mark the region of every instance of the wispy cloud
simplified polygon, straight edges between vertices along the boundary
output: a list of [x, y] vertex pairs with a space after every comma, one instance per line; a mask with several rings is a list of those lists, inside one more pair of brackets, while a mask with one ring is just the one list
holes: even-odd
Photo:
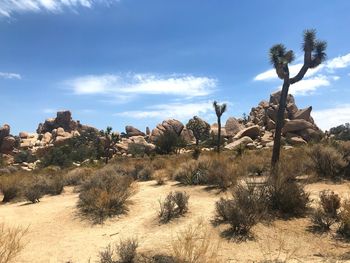
[[213, 110], [212, 102], [208, 101], [203, 102], [187, 103], [175, 103], [155, 105], [147, 108], [143, 111], [129, 111], [117, 113], [114, 115], [118, 116], [122, 116], [130, 118], [141, 119], [153, 118], [161, 120], [169, 118], [175, 118], [183, 121], [187, 121], [190, 118], [196, 115], [203, 117], [208, 117]]
[[318, 110], [314, 111], [312, 115], [315, 120], [315, 121], [320, 128], [324, 130], [328, 130], [332, 127], [333, 127], [349, 122], [350, 118], [350, 104], [343, 104], [335, 107], [326, 109]]
[[9, 79], [21, 79], [21, 75], [16, 73], [0, 72], [0, 78]]
[[9, 17], [14, 13], [35, 12], [46, 11], [54, 13], [60, 12], [67, 8], [70, 9], [80, 7], [90, 8], [94, 5], [99, 4], [110, 4], [114, 2], [118, 2], [120, 0], [0, 0], [0, 16], [4, 16]]
[[[314, 69], [310, 69], [305, 76], [304, 79], [298, 82], [290, 87], [290, 93], [296, 95], [300, 95], [304, 96], [313, 94], [319, 88], [331, 85], [333, 81], [337, 80], [341, 77], [333, 75], [337, 69], [349, 67], [350, 65], [350, 53], [343, 56], [339, 56], [329, 60], [323, 64]], [[269, 69], [259, 74], [254, 77], [254, 81], [274, 81], [278, 79], [275, 69]], [[291, 76], [295, 76], [299, 71], [303, 64], [301, 63], [300, 63], [289, 66]]]
[[65, 82], [68, 87], [77, 95], [103, 95], [107, 97], [113, 96], [116, 94], [129, 98], [129, 96], [145, 94], [152, 95], [170, 95], [180, 97], [186, 97], [190, 98], [204, 96], [208, 95], [214, 92], [217, 80], [206, 77], [197, 77], [190, 75], [180, 75], [164, 76], [149, 74], [135, 74], [115, 75], [107, 74], [105, 75], [91, 75], [74, 78]]

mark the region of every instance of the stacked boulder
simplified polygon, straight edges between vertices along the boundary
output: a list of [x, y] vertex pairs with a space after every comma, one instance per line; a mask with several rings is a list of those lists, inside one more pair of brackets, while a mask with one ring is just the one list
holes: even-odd
[[11, 155], [16, 145], [16, 138], [10, 135], [10, 127], [8, 124], [4, 124], [1, 128], [0, 126], [0, 153], [2, 154]]

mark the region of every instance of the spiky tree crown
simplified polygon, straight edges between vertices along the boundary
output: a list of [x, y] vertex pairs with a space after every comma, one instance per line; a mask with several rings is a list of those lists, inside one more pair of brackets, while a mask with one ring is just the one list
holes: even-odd
[[220, 105], [220, 104], [217, 103], [217, 101], [214, 101], [213, 104], [213, 106], [215, 110], [217, 117], [221, 117], [224, 112], [226, 111], [227, 107], [227, 105], [225, 103]]

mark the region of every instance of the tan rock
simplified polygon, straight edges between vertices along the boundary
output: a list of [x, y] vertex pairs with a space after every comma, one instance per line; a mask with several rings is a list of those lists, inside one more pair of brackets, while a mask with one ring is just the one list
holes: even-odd
[[237, 133], [234, 137], [234, 139], [239, 139], [246, 136], [250, 137], [252, 139], [257, 139], [260, 135], [260, 129], [258, 125], [255, 125], [248, 127], [244, 129]]
[[231, 143], [226, 145], [224, 148], [229, 150], [233, 150], [239, 147], [244, 146], [244, 148], [247, 144], [252, 143], [253, 143], [253, 141], [250, 137], [246, 136], [243, 137]]
[[282, 133], [285, 134], [289, 132], [296, 132], [307, 129], [315, 129], [314, 125], [311, 123], [303, 119], [294, 119], [296, 120], [292, 120], [286, 121], [282, 130]]
[[227, 134], [227, 136], [233, 136], [237, 134], [240, 131], [244, 129], [244, 125], [241, 124], [236, 118], [232, 117], [228, 118], [225, 125], [225, 129]]

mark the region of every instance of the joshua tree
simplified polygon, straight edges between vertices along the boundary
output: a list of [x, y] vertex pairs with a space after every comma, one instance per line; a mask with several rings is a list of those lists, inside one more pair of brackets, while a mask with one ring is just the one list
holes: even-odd
[[109, 159], [111, 159], [116, 150], [115, 149], [116, 142], [117, 144], [119, 140], [120, 139], [118, 134], [112, 132], [112, 127], [107, 127], [105, 131], [101, 130], [100, 133], [101, 137], [100, 138], [103, 144], [105, 161], [106, 165], [108, 163]]
[[221, 118], [222, 114], [226, 111], [227, 107], [227, 105], [225, 103], [221, 105], [216, 102], [218, 101], [214, 101], [213, 104], [213, 106], [215, 110], [217, 116], [218, 128], [218, 135], [217, 148], [217, 152], [220, 153], [221, 135]]
[[274, 67], [279, 78], [283, 80], [283, 84], [279, 104], [276, 123], [276, 127], [274, 139], [273, 153], [271, 163], [274, 175], [277, 172], [280, 153], [281, 134], [284, 123], [284, 115], [288, 93], [290, 85], [294, 84], [303, 79], [308, 69], [316, 68], [319, 65], [326, 59], [326, 55], [325, 51], [328, 43], [316, 39], [316, 30], [306, 30], [304, 33], [302, 47], [304, 54], [304, 63], [300, 70], [294, 77], [290, 77], [288, 64], [294, 60], [294, 54], [292, 50], [287, 51], [285, 46], [281, 44], [274, 45], [270, 50], [269, 54], [271, 63]]
[[196, 116], [195, 116], [191, 119], [190, 119], [186, 125], [186, 128], [192, 131], [194, 136], [196, 140], [196, 144], [198, 147], [200, 139], [201, 140], [204, 140], [208, 138], [209, 138], [210, 130], [210, 126], [208, 123]]

